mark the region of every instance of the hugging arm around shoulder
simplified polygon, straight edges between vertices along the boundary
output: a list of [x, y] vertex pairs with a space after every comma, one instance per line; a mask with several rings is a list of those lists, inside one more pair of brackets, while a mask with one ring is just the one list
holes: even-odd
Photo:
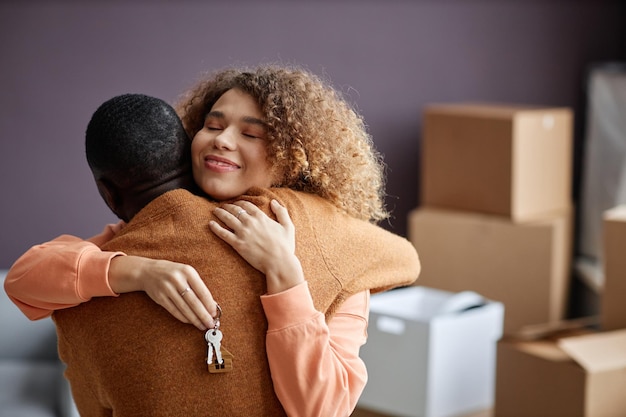
[[112, 238], [121, 227], [121, 223], [116, 225], [107, 225], [102, 233], [87, 240], [68, 235], [62, 235], [49, 242], [33, 246], [14, 263], [8, 272], [4, 284], [5, 290], [10, 298], [29, 319], [36, 320], [48, 317], [56, 310], [75, 306], [97, 296], [115, 296], [108, 283], [108, 269], [110, 260], [115, 256], [124, 254], [120, 252], [102, 252], [99, 246]]
[[281, 293], [262, 297], [263, 306], [268, 322], [268, 330], [266, 340], [267, 354], [275, 391], [288, 415], [301, 417], [326, 416], [348, 416], [354, 409], [367, 380], [367, 370], [359, 355], [360, 348], [366, 341], [370, 292], [377, 292], [412, 283], [419, 276], [420, 264], [415, 248], [405, 239], [368, 222], [350, 217], [319, 197], [286, 189], [275, 189], [270, 192], [287, 208], [296, 229], [296, 253], [302, 265], [306, 282]]
[[288, 416], [322, 417], [347, 416], [353, 411], [365, 385], [367, 378], [365, 365], [359, 356], [359, 350], [366, 340], [369, 305], [369, 291], [364, 291], [353, 295], [344, 302], [327, 323], [323, 314], [314, 309], [307, 282], [282, 293], [262, 297], [263, 307], [268, 320], [268, 330], [266, 340], [267, 354], [275, 391]]

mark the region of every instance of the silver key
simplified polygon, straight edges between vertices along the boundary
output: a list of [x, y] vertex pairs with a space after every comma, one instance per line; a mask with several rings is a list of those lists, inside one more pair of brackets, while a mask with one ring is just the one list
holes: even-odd
[[223, 336], [221, 331], [218, 329], [209, 329], [205, 334], [205, 339], [208, 344], [208, 350], [207, 363], [212, 365], [213, 361], [213, 352], [215, 352], [216, 360], [218, 364], [223, 364], [222, 354], [220, 349], [221, 345], [221, 341]]

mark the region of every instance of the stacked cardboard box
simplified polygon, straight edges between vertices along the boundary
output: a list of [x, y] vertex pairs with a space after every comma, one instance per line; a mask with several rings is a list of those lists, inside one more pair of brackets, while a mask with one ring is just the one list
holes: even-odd
[[556, 335], [552, 334], [534, 340], [504, 339], [498, 343], [496, 384], [495, 417], [626, 417], [626, 330], [618, 330], [603, 332], [597, 332], [578, 330]]
[[541, 218], [548, 213], [571, 208], [572, 113], [569, 109], [557, 108], [536, 108], [506, 105], [474, 105], [450, 104], [428, 106], [425, 111], [422, 150], [422, 204], [426, 206], [498, 215], [519, 221]]
[[[570, 109], [471, 104], [429, 106], [425, 111], [422, 156], [421, 206], [410, 213], [408, 237], [416, 247], [422, 263], [421, 276], [414, 287], [372, 297], [369, 338], [361, 352], [370, 372], [370, 379], [359, 404], [365, 408], [401, 416], [448, 417], [490, 408], [495, 403], [496, 347], [502, 331], [512, 333], [526, 325], [561, 320], [565, 314], [571, 253], [572, 218], [571, 191], [572, 114]], [[481, 295], [488, 303], [484, 306], [458, 314], [425, 316], [417, 313], [443, 296], [458, 300], [469, 293]]]
[[603, 226], [604, 254], [603, 258], [605, 279], [600, 311], [601, 317], [601, 326], [603, 330], [613, 330], [626, 328], [626, 257], [624, 253], [626, 246], [626, 205], [620, 205], [604, 213]]
[[470, 290], [505, 304], [504, 333], [511, 334], [526, 326], [563, 319], [566, 313], [570, 274], [573, 207], [571, 201], [572, 155], [572, 111], [566, 108], [544, 108], [508, 105], [464, 104], [430, 105], [425, 109], [422, 145], [421, 206], [410, 212], [408, 234], [420, 255], [423, 267], [420, 278], [415, 284], [454, 292]]
[[495, 417], [545, 416], [554, 417], [626, 417], [626, 313], [626, 262], [623, 256], [623, 251], [626, 244], [626, 206], [619, 206], [605, 212], [603, 224], [605, 283], [602, 296], [600, 329], [576, 328], [539, 334], [529, 340], [523, 340], [518, 336], [501, 340], [498, 345], [497, 378], [495, 409]]

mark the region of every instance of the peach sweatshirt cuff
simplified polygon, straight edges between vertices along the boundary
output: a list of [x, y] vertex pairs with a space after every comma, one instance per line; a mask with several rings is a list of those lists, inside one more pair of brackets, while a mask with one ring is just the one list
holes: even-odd
[[276, 331], [302, 323], [310, 321], [315, 317], [322, 314], [316, 310], [309, 290], [308, 283], [306, 281], [285, 291], [275, 294], [261, 296], [261, 302], [265, 312], [268, 322], [268, 332], [272, 331]]
[[102, 252], [97, 247], [92, 250], [87, 250], [80, 256], [77, 267], [77, 272], [80, 279], [77, 290], [80, 297], [86, 301], [94, 297], [103, 296], [119, 296], [111, 288], [109, 284], [108, 277], [109, 267], [111, 259], [117, 256], [125, 256], [124, 252]]

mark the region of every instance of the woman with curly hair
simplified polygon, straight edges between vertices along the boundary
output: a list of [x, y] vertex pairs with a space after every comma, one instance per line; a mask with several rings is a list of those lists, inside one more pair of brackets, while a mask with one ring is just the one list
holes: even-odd
[[279, 175], [272, 186], [285, 187], [318, 195], [328, 200], [352, 216], [369, 221], [379, 221], [389, 216], [384, 207], [384, 166], [381, 158], [375, 149], [361, 117], [338, 92], [315, 75], [302, 69], [269, 65], [250, 70], [230, 69], [218, 72], [189, 91], [177, 107], [188, 133], [192, 139], [203, 126], [206, 115], [217, 99], [226, 91], [235, 88], [255, 97], [265, 121], [268, 158]]
[[[384, 189], [383, 165], [360, 116], [331, 86], [309, 72], [293, 67], [268, 65], [249, 69], [228, 69], [210, 74], [182, 96], [177, 108], [188, 136], [192, 137], [191, 158], [194, 180], [207, 195], [221, 203], [209, 228], [266, 277], [266, 294], [260, 294], [266, 321], [257, 324], [267, 332], [265, 346], [252, 347], [266, 355], [276, 396], [285, 415], [304, 416], [350, 415], [366, 382], [366, 369], [357, 352], [366, 339], [369, 293], [411, 283], [419, 274], [419, 262], [410, 243], [372, 224], [389, 216], [383, 205]], [[213, 326], [214, 301], [208, 288], [195, 271], [185, 265], [104, 251], [98, 249], [119, 230], [120, 226], [88, 241], [56, 242], [48, 253], [46, 243], [28, 251], [11, 269], [4, 287], [11, 296], [17, 281], [35, 286], [44, 270], [59, 270], [56, 293], [37, 298], [21, 297], [19, 306], [32, 320], [48, 316], [52, 311], [75, 306], [94, 297], [143, 290], [180, 320], [204, 330]], [[254, 196], [265, 194], [265, 189], [282, 204], [273, 201], [271, 210], [276, 216], [276, 222], [254, 204]], [[225, 395], [234, 395], [236, 389], [245, 390], [246, 383], [224, 381]], [[220, 300], [244, 298], [248, 295], [235, 292], [220, 295]], [[271, 398], [264, 396], [262, 409], [273, 410], [269, 415], [276, 415]], [[295, 240], [302, 249], [294, 251], [293, 224], [302, 238]], [[318, 208], [320, 199], [336, 209]], [[282, 210], [286, 206], [294, 221]]]

